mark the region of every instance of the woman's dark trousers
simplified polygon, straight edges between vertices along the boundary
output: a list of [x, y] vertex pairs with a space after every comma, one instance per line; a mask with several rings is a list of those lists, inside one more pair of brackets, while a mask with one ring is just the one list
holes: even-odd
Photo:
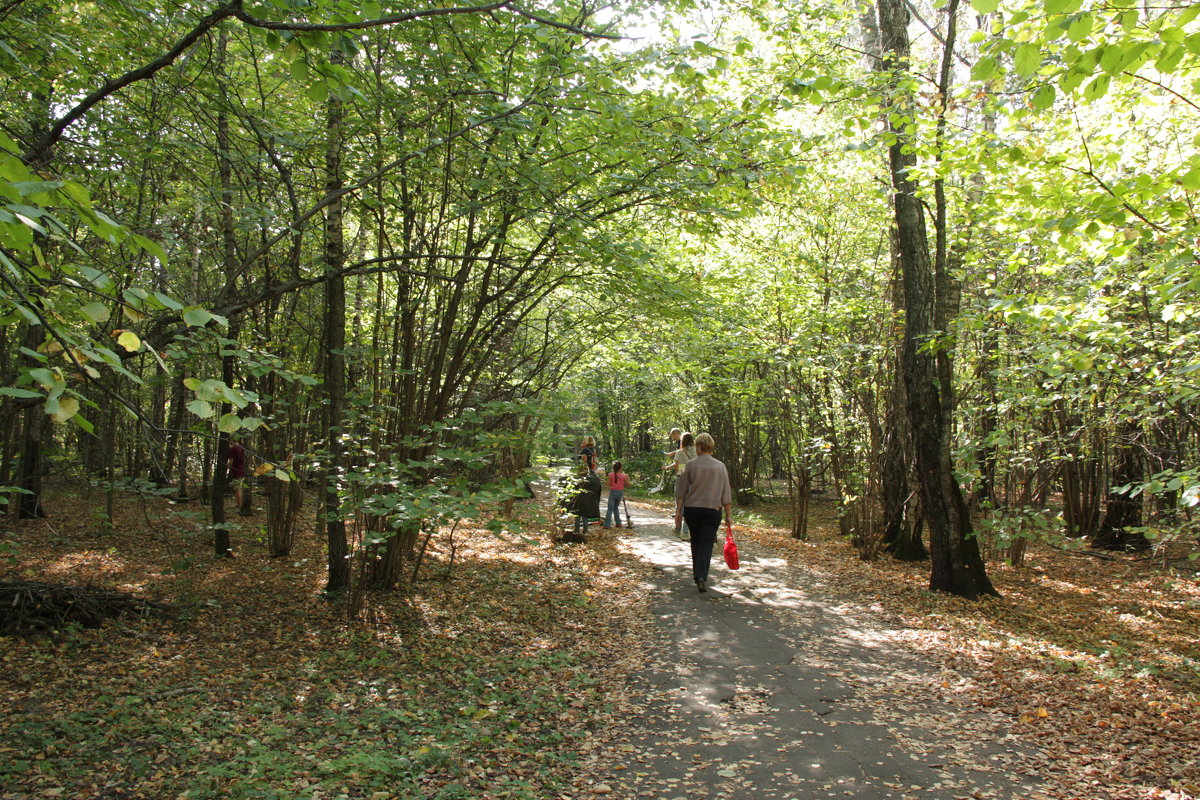
[[708, 580], [710, 564], [718, 530], [722, 519], [722, 511], [718, 509], [685, 506], [683, 515], [689, 529], [689, 537], [692, 556], [694, 580], [698, 582]]

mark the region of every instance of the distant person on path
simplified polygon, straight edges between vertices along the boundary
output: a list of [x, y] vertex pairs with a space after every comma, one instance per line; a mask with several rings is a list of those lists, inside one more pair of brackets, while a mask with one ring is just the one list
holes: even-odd
[[690, 432], [683, 432], [678, 449], [672, 454], [673, 462], [677, 476], [685, 471], [689, 462], [694, 461], [697, 457], [697, 450], [694, 437]]
[[[612, 466], [612, 470], [606, 477], [609, 493], [605, 518], [604, 527], [621, 527], [621, 514], [620, 510], [624, 492], [629, 484], [629, 476], [623, 472], [623, 466], [621, 461], [615, 461]], [[611, 520], [615, 518], [615, 523]]]
[[669, 434], [671, 447], [672, 449], [662, 453], [673, 460], [663, 467], [664, 479], [661, 483], [664, 489], [669, 492], [673, 492], [673, 482], [676, 475], [673, 457], [679, 446], [683, 431], [679, 428], [672, 428]]
[[597, 464], [597, 449], [595, 437], [588, 436], [583, 439], [581, 445], [580, 456], [589, 471], [595, 471]]
[[[676, 450], [669, 454], [672, 458], [672, 462], [665, 466], [664, 470], [674, 470], [673, 475], [677, 481], [678, 476], [684, 472], [688, 463], [696, 458], [697, 454], [693, 435], [689, 432], [683, 432], [677, 442], [678, 446]], [[675, 534], [686, 533], [686, 525], [682, 528], [676, 524]]]
[[228, 474], [227, 481], [233, 488], [235, 503], [240, 513], [243, 506], [243, 485], [246, 474], [246, 454], [244, 448], [235, 440], [231, 437], [228, 447], [227, 454]]
[[675, 489], [676, 506], [675, 525], [678, 530], [685, 519], [689, 527], [694, 579], [700, 592], [706, 592], [711, 559], [723, 511], [726, 520], [731, 520], [732, 494], [726, 466], [712, 456], [715, 446], [714, 438], [706, 432], [694, 437], [697, 456], [678, 477]]

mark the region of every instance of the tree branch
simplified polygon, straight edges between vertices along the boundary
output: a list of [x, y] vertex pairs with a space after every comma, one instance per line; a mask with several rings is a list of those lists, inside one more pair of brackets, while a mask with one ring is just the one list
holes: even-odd
[[499, 10], [509, 6], [512, 0], [496, 0], [498, 1], [477, 6], [419, 9], [375, 19], [344, 23], [329, 24], [298, 22], [280, 22], [256, 18], [246, 12], [239, 6], [233, 16], [249, 26], [269, 30], [278, 30], [300, 32], [332, 32], [358, 30], [395, 24], [429, 17], [483, 13]]
[[205, 17], [169, 50], [153, 61], [114, 79], [109, 80], [85, 97], [52, 125], [26, 152], [23, 157], [26, 162], [33, 164], [40, 163], [70, 125], [77, 121], [94, 106], [116, 92], [132, 84], [149, 78], [165, 67], [169, 66], [207, 32], [240, 10], [242, 0], [230, 0]]
[[269, 239], [243, 261], [240, 267], [223, 289], [220, 297], [235, 297], [236, 286], [234, 280], [260, 258], [270, 251], [280, 240], [291, 234], [332, 203], [367, 186], [384, 175], [413, 159], [431, 151], [478, 128], [519, 113], [535, 101], [531, 99], [500, 113], [473, 122], [420, 149], [411, 152], [377, 169], [356, 182], [329, 194], [303, 214], [293, 220], [290, 226]]
[[249, 26], [269, 30], [282, 30], [304, 32], [361, 30], [431, 17], [485, 13], [509, 8], [519, 15], [546, 25], [570, 31], [591, 38], [619, 39], [623, 37], [584, 30], [573, 25], [539, 17], [512, 4], [511, 0], [500, 0], [475, 6], [418, 9], [381, 18], [338, 24], [279, 22], [257, 18], [244, 11], [243, 0], [228, 0], [204, 17], [170, 49], [154, 60], [117, 78], [109, 80], [87, 95], [61, 117], [27, 149], [23, 156], [26, 163], [35, 164], [42, 162], [67, 129], [96, 105], [115, 93], [134, 83], [148, 79], [172, 64], [203, 36], [226, 19], [235, 18]]

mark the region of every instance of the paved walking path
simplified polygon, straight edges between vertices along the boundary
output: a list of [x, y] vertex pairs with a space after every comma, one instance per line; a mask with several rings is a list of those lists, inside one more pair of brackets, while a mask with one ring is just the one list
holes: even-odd
[[1022, 761], [1016, 738], [1007, 733], [1007, 718], [952, 701], [950, 688], [958, 680], [903, 644], [868, 610], [850, 607], [817, 578], [746, 542], [739, 542], [742, 569], [732, 573], [722, 564], [718, 545], [707, 595], [698, 593], [691, 579], [689, 545], [674, 534], [666, 515], [632, 507], [634, 527], [620, 543], [647, 565], [641, 578], [661, 637], [660, 657], [638, 677], [629, 697], [617, 711], [614, 730], [601, 733], [584, 760], [588, 776], [575, 796], [604, 795], [616, 798], [800, 800], [833, 797], [882, 798], [1005, 798], [1037, 796], [1035, 779], [1021, 775]]

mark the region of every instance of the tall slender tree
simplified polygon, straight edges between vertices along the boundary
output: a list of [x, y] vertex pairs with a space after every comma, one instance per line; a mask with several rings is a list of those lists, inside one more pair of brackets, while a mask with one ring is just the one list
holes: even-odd
[[[939, 299], [934, 265], [930, 255], [925, 216], [914, 173], [918, 163], [912, 135], [908, 131], [912, 96], [899, 87], [910, 63], [909, 10], [904, 0], [878, 0], [877, 6], [883, 68], [892, 75], [889, 158], [896, 238], [904, 285], [905, 319], [902, 364], [923, 514], [930, 533], [931, 572], [929, 588], [971, 598], [997, 593], [986, 574], [966, 503], [956, 476], [950, 448], [954, 390], [944, 340], [947, 331], [937, 328]], [[944, 44], [948, 59], [953, 46], [952, 26]]]

